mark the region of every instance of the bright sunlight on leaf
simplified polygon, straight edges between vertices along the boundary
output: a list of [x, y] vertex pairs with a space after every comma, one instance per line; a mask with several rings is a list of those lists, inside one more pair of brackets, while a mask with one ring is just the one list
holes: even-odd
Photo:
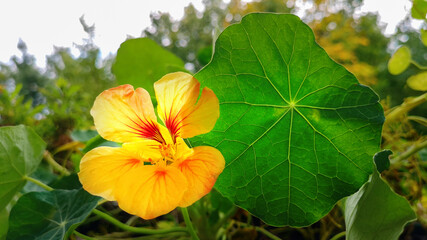
[[317, 221], [330, 211], [338, 200], [355, 192], [365, 183], [372, 172], [372, 157], [379, 149], [382, 124], [384, 120], [383, 111], [378, 101], [378, 96], [369, 88], [358, 84], [356, 78], [343, 67], [330, 59], [323, 49], [315, 43], [312, 30], [296, 16], [283, 14], [250, 14], [243, 18], [241, 23], [230, 26], [220, 35], [215, 45], [215, 51], [212, 61], [195, 76], [202, 84], [212, 89], [219, 98], [221, 115], [213, 131], [201, 137], [191, 140], [194, 145], [209, 144], [219, 149], [226, 159], [226, 168], [217, 180], [216, 189], [235, 203], [271, 225], [307, 226]]

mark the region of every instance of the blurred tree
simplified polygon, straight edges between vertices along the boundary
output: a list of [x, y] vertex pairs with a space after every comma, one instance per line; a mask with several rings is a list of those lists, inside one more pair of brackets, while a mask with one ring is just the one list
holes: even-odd
[[[342, 64], [350, 71], [354, 73], [362, 84], [374, 85], [379, 77], [383, 77], [387, 74], [386, 65], [389, 54], [383, 50], [387, 48], [389, 40], [382, 34], [383, 28], [379, 25], [378, 15], [370, 14], [359, 17], [354, 17], [355, 10], [362, 4], [363, 0], [352, 1], [348, 0], [303, 0], [304, 4], [308, 4], [303, 20], [309, 23], [314, 31], [318, 42], [334, 60]], [[151, 14], [152, 26], [144, 31], [142, 35], [151, 38], [187, 62], [187, 68], [191, 71], [197, 71], [210, 60], [212, 52], [212, 43], [218, 33], [230, 24], [240, 21], [243, 15], [253, 12], [268, 12], [293, 13], [297, 11], [296, 1], [290, 0], [262, 0], [247, 2], [240, 0], [231, 0], [228, 5], [221, 0], [204, 1], [205, 8], [203, 12], [198, 12], [191, 3], [185, 10], [184, 16], [181, 21], [172, 20], [168, 13]]]
[[36, 65], [34, 56], [28, 53], [26, 45], [24, 41], [20, 39], [17, 46], [22, 54], [21, 58], [14, 56], [11, 59], [12, 65], [0, 64], [0, 84], [5, 85], [11, 85], [13, 90], [14, 86], [21, 84], [22, 88], [20, 92], [20, 95], [24, 96], [24, 103], [30, 100], [32, 101], [32, 106], [34, 107], [41, 104], [45, 102], [44, 96], [40, 93], [40, 89], [48, 84], [49, 80], [41, 71]]
[[183, 18], [178, 21], [172, 19], [168, 13], [154, 13], [150, 15], [152, 26], [143, 31], [142, 36], [151, 38], [164, 47], [178, 56], [186, 62], [186, 68], [189, 70], [194, 72], [198, 70], [203, 66], [197, 59], [198, 51], [213, 44], [213, 33], [219, 33], [222, 29], [222, 23], [225, 18], [227, 5], [221, 0], [204, 0], [203, 2], [205, 10], [202, 12], [199, 11], [191, 4], [185, 8]]
[[388, 39], [382, 33], [382, 28], [378, 26], [378, 19], [377, 15], [369, 14], [361, 17], [357, 19], [348, 14], [344, 10], [336, 13], [333, 13], [319, 21], [315, 21], [310, 24], [316, 36], [317, 41], [325, 50], [331, 58], [343, 65], [358, 78], [361, 83], [367, 85], [373, 85], [377, 82], [378, 76], [386, 72], [386, 65], [389, 55], [385, 50], [388, 44]]

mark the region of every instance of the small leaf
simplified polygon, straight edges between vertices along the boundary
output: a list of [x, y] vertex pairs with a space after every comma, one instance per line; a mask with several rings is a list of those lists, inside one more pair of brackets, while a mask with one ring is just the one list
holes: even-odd
[[34, 239], [40, 239], [61, 240], [68, 236], [72, 230], [86, 218], [96, 206], [99, 198], [91, 195], [82, 189], [74, 190], [54, 190], [50, 192], [33, 192], [23, 195], [12, 209], [9, 220], [9, 231], [7, 237], [9, 240], [23, 239], [29, 240]]
[[426, 18], [427, 8], [427, 1], [425, 0], [413, 0], [413, 5], [411, 10], [411, 14], [413, 18], [422, 20]]
[[421, 91], [427, 91], [427, 71], [425, 71], [412, 76], [407, 80], [407, 85], [414, 90]]
[[378, 171], [380, 173], [386, 170], [390, 167], [390, 163], [389, 156], [392, 155], [392, 151], [390, 150], [382, 150], [382, 151], [375, 154], [373, 158]]
[[410, 64], [411, 60], [411, 54], [410, 49], [406, 46], [402, 46], [396, 51], [390, 59], [388, 63], [388, 69], [391, 74], [396, 75], [400, 74], [407, 69]]
[[423, 29], [421, 29], [421, 40], [425, 47], [426, 46], [427, 48], [427, 30]]
[[112, 67], [112, 71], [116, 77], [119, 84], [131, 84], [135, 87], [141, 87], [147, 90], [153, 98], [154, 96], [154, 92], [153, 83], [158, 80], [163, 76], [168, 73], [179, 71], [186, 71], [184, 67], [184, 62], [174, 54], [164, 49], [151, 39], [145, 38], [129, 39], [123, 43], [122, 43], [117, 53], [116, 60]]
[[367, 181], [372, 171], [372, 156], [378, 151], [381, 138], [381, 128], [384, 118], [378, 97], [370, 88], [358, 84], [357, 79], [342, 66], [333, 61], [315, 41], [312, 30], [296, 16], [285, 14], [256, 14], [245, 15], [240, 23], [229, 26], [216, 40], [214, 55], [210, 63], [195, 76], [201, 83], [214, 91], [220, 102], [220, 116], [214, 128], [210, 133], [190, 139], [193, 146], [210, 145], [220, 150], [225, 157], [226, 166], [216, 183], [215, 188], [224, 196], [270, 225], [277, 226], [307, 226], [317, 221], [328, 213], [338, 200], [355, 192]]
[[405, 198], [395, 193], [385, 181], [381, 177], [378, 171], [374, 171], [369, 180], [358, 192], [347, 198], [345, 208], [346, 238], [354, 240], [392, 240], [397, 239], [403, 230], [403, 228], [407, 223], [416, 219], [416, 216], [409, 203]]
[[23, 177], [28, 176], [36, 170], [42, 158], [46, 145], [42, 139], [30, 128], [22, 125], [18, 126], [6, 127], [0, 127], [0, 205], [0, 209], [4, 208], [18, 191], [24, 186], [26, 181]]

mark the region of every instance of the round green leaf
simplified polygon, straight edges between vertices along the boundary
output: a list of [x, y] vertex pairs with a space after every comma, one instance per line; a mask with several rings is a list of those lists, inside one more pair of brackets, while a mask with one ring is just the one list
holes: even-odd
[[9, 230], [6, 238], [12, 240], [19, 239], [24, 239], [28, 240], [35, 239], [39, 239], [62, 240], [80, 223], [87, 217], [96, 206], [100, 198], [90, 195], [82, 189], [77, 189], [73, 190], [56, 190], [49, 192], [31, 192], [23, 195], [12, 209], [9, 219]]
[[391, 74], [396, 75], [400, 74], [407, 69], [410, 64], [411, 60], [411, 53], [409, 48], [405, 46], [402, 46], [395, 52], [391, 58], [388, 63], [388, 69]]
[[163, 76], [168, 73], [179, 71], [186, 71], [184, 67], [184, 62], [179, 57], [164, 49], [151, 39], [145, 38], [129, 39], [123, 43], [122, 43], [117, 53], [117, 56], [115, 62], [112, 67], [112, 71], [116, 77], [119, 84], [131, 84], [135, 87], [141, 87], [147, 90], [153, 98], [154, 92], [153, 83], [158, 80]]
[[24, 186], [26, 181], [24, 177], [29, 175], [36, 170], [42, 158], [46, 145], [42, 139], [30, 128], [22, 125], [18, 126], [6, 127], [0, 127], [0, 205], [0, 209], [3, 209], [18, 191]]
[[195, 76], [201, 83], [214, 91], [220, 102], [220, 116], [212, 132], [192, 139], [192, 145], [210, 145], [220, 149], [226, 160], [226, 166], [216, 183], [216, 189], [235, 203], [271, 225], [308, 226], [326, 215], [338, 200], [355, 192], [366, 182], [373, 168], [371, 159], [379, 147], [382, 124], [384, 120], [383, 111], [378, 101], [378, 96], [368, 87], [359, 85], [356, 78], [343, 67], [330, 59], [323, 49], [315, 42], [312, 30], [296, 16], [284, 14], [249, 14], [243, 18], [241, 23], [232, 25], [221, 34], [215, 44], [215, 51], [212, 61]]
[[407, 81], [407, 85], [414, 90], [421, 91], [427, 91], [427, 71], [411, 76]]

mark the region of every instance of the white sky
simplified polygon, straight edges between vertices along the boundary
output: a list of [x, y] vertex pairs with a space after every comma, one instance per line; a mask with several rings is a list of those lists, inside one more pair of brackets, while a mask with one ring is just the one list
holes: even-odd
[[[79, 52], [73, 47], [73, 43], [81, 43], [83, 38], [87, 36], [83, 30], [79, 21], [80, 16], [84, 15], [88, 25], [95, 23], [95, 44], [99, 46], [104, 56], [111, 52], [116, 52], [121, 42], [125, 40], [128, 35], [138, 37], [144, 29], [151, 24], [149, 17], [150, 13], [159, 11], [168, 12], [176, 19], [182, 18], [185, 6], [192, 2], [200, 11], [203, 7], [202, 0], [90, 0], [75, 0], [71, 1], [57, 0], [0, 0], [0, 62], [8, 62], [12, 55], [20, 55], [17, 44], [20, 38], [26, 42], [30, 54], [35, 55], [38, 66], [45, 66], [45, 56], [51, 54], [54, 46], [72, 47], [74, 53]], [[386, 33], [393, 33], [397, 24], [403, 19], [412, 6], [410, 0], [365, 0], [365, 5], [361, 8], [361, 13], [368, 12], [379, 12], [382, 22], [387, 23]]]

